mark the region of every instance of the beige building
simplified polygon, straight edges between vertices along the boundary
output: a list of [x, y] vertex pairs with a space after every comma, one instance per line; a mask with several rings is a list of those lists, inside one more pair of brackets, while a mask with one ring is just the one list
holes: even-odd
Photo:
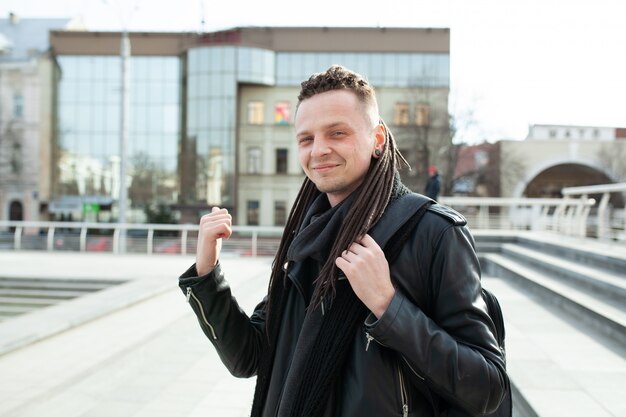
[[525, 141], [500, 141], [502, 197], [559, 197], [561, 189], [565, 187], [612, 183], [626, 181], [626, 128], [556, 125], [532, 125]]
[[36, 220], [40, 218], [41, 201], [47, 201], [50, 192], [47, 179], [50, 171], [49, 155], [52, 115], [51, 83], [52, 75], [52, 64], [48, 54], [48, 31], [69, 26], [68, 19], [21, 19], [12, 13], [7, 19], [0, 19], [0, 219], [11, 220]]

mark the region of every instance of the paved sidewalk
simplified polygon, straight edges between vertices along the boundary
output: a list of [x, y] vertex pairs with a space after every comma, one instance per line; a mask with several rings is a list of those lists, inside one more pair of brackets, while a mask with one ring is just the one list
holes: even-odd
[[[0, 355], [0, 417], [243, 417], [249, 415], [255, 379], [242, 380], [232, 377], [221, 363], [215, 351], [203, 334], [183, 295], [177, 287], [177, 277], [194, 261], [192, 256], [131, 256], [67, 254], [14, 253], [0, 252], [0, 276], [64, 276], [68, 278], [102, 277], [131, 279], [132, 302], [115, 305], [111, 297], [106, 298], [112, 303], [95, 307], [86, 302], [66, 302], [65, 313], [75, 316], [76, 322], [57, 334]], [[563, 318], [514, 286], [500, 279], [485, 277], [485, 286], [495, 291], [502, 305], [507, 323], [507, 348], [508, 368], [513, 379], [541, 417], [609, 417], [626, 417], [626, 398], [622, 395], [626, 382], [626, 363], [623, 346], [607, 346], [582, 331], [577, 324]], [[271, 258], [237, 258], [225, 256], [222, 262], [235, 295], [245, 311], [250, 312], [266, 291]], [[23, 317], [22, 324], [44, 328], [48, 313], [54, 307]], [[136, 288], [150, 289], [152, 284], [160, 290], [146, 293], [142, 299]], [[94, 318], [94, 311], [105, 313], [107, 307], [115, 311]]]
[[[248, 415], [255, 381], [235, 379], [225, 370], [211, 345], [205, 338], [183, 295], [177, 287], [177, 278], [193, 261], [193, 257], [104, 256], [83, 258], [80, 254], [52, 257], [36, 253], [24, 257], [31, 257], [31, 264], [38, 264], [40, 274], [52, 267], [66, 270], [66, 276], [104, 275], [113, 276], [129, 275], [138, 280], [161, 280], [165, 274], [169, 280], [170, 288], [145, 300], [4, 355], [0, 356], [0, 416], [13, 417], [39, 416], [87, 417], [208, 416], [231, 417]], [[266, 290], [271, 260], [266, 258], [240, 260], [226, 257], [222, 261], [240, 303], [246, 311], [251, 311]], [[1, 262], [0, 275], [16, 275], [19, 269]], [[65, 268], [69, 258], [76, 258], [77, 265]]]

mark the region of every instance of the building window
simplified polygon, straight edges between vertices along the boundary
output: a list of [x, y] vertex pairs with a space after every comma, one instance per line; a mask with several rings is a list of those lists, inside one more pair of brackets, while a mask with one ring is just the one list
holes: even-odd
[[483, 150], [480, 150], [475, 152], [474, 156], [474, 160], [475, 166], [477, 169], [481, 169], [487, 166], [489, 161], [489, 156], [487, 152]]
[[252, 101], [248, 103], [248, 124], [257, 125], [263, 124], [264, 103], [260, 101]]
[[275, 201], [274, 208], [274, 224], [277, 226], [284, 226], [286, 223], [286, 219], [287, 215], [286, 210], [286, 202], [284, 201]]
[[283, 148], [276, 150], [276, 173], [279, 174], [286, 174], [287, 172], [287, 162], [288, 150]]
[[599, 129], [594, 129], [593, 132], [593, 137], [597, 139], [598, 138], [600, 137], [600, 133]]
[[549, 136], [551, 139], [556, 138], [557, 134], [557, 133], [556, 129], [550, 129], [549, 132]]
[[394, 125], [408, 125], [409, 121], [409, 104], [404, 102], [400, 102], [395, 104], [394, 117]]
[[247, 224], [250, 225], [259, 225], [259, 201], [257, 200], [250, 200], [248, 201], [247, 202]]
[[256, 174], [261, 173], [262, 168], [261, 164], [262, 154], [260, 147], [249, 147], [247, 150], [247, 174]]
[[13, 97], [13, 117], [17, 119], [22, 119], [23, 117], [23, 106], [24, 106], [22, 94], [16, 93]]
[[288, 125], [290, 122], [290, 102], [278, 102], [275, 104], [275, 108], [274, 115], [275, 115], [274, 120], [275, 124], [280, 125]]
[[429, 126], [429, 118], [430, 108], [428, 104], [419, 103], [416, 105], [415, 122], [416, 126]]

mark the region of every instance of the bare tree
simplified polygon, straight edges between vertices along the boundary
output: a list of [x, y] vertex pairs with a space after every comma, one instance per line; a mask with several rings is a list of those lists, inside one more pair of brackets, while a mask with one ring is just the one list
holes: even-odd
[[160, 204], [169, 204], [174, 202], [168, 198], [174, 194], [176, 187], [175, 181], [172, 180], [174, 173], [169, 172], [146, 153], [139, 152], [132, 156], [132, 166], [131, 171], [132, 175], [131, 184], [129, 188], [129, 196], [132, 202], [133, 206], [142, 207], [147, 207]]
[[614, 176], [615, 180], [620, 181], [626, 181], [626, 143], [622, 142], [611, 142], [613, 143], [604, 144], [597, 152], [596, 156], [603, 167]]
[[448, 171], [449, 157], [448, 152], [451, 148], [450, 116], [447, 107], [447, 99], [448, 89], [425, 86], [412, 85], [407, 91], [405, 102], [396, 103], [394, 118], [392, 125], [398, 142], [398, 146], [413, 169], [407, 173], [403, 173], [403, 182], [414, 191], [423, 192], [428, 176], [428, 167], [435, 164], [439, 171], [445, 175]]

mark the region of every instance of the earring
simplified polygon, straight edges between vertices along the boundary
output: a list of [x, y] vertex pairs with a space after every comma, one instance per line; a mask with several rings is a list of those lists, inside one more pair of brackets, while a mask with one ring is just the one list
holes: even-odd
[[375, 153], [374, 151], [376, 157], [380, 157], [381, 155], [381, 151], [379, 149], [375, 149]]

